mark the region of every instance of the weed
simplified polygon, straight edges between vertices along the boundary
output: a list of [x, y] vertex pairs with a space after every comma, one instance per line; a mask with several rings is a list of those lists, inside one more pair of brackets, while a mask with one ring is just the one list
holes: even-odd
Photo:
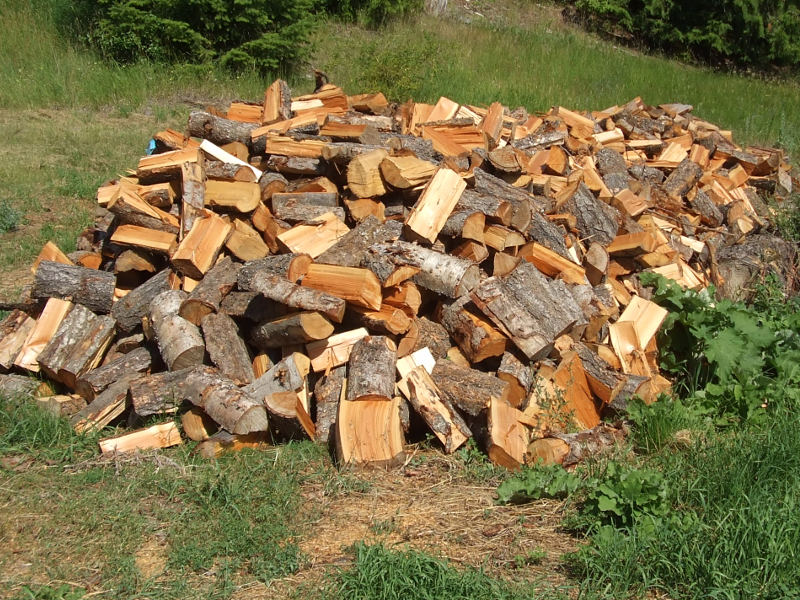
[[4, 201], [0, 201], [0, 232], [7, 232], [16, 230], [20, 226], [22, 219], [22, 215], [11, 205]]
[[575, 475], [567, 472], [559, 465], [541, 465], [537, 464], [532, 467], [525, 468], [519, 474], [506, 478], [498, 488], [498, 496], [501, 503], [515, 502], [513, 503], [525, 502], [542, 498], [552, 498], [563, 499], [576, 492], [581, 486], [581, 480]]
[[513, 560], [516, 568], [521, 569], [527, 566], [534, 565], [539, 565], [547, 556], [547, 552], [540, 548], [536, 548], [522, 555], [515, 555]]
[[682, 403], [680, 399], [662, 396], [657, 401], [651, 404], [646, 404], [636, 397], [627, 406], [627, 417], [633, 423], [630, 438], [636, 450], [650, 453], [658, 451], [665, 447], [679, 443], [676, 434], [681, 431], [702, 426], [702, 419], [696, 412]]

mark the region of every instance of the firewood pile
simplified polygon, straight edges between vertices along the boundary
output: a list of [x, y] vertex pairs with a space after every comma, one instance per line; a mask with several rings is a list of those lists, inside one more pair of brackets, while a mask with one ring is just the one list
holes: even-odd
[[[588, 114], [558, 107], [537, 116], [496, 103], [484, 108], [453, 102], [389, 104], [380, 92], [350, 96], [328, 83], [312, 94], [293, 98], [285, 81], [270, 85], [261, 104], [234, 102], [226, 109], [191, 112], [186, 133], [159, 131], [136, 170], [98, 188], [98, 216], [69, 257], [50, 242], [36, 259], [34, 283], [0, 327], [0, 390], [31, 392], [83, 432], [125, 422], [135, 431], [100, 441], [103, 453], [170, 446], [191, 438], [205, 455], [304, 437], [332, 446], [341, 465], [402, 465], [406, 441], [432, 434], [449, 454], [473, 437], [495, 463], [513, 468], [535, 459], [568, 464], [619, 436], [600, 422], [605, 415], [623, 414], [631, 397], [653, 401], [671, 385], [658, 371], [656, 335], [666, 315], [639, 284], [638, 273], [652, 271], [694, 290], [724, 281], [720, 252], [770, 227], [773, 216], [764, 197], [786, 197], [793, 184], [781, 150], [734, 145], [731, 133], [692, 115], [689, 104], [646, 105], [639, 99]], [[151, 415], [164, 415], [162, 424], [136, 429]]]

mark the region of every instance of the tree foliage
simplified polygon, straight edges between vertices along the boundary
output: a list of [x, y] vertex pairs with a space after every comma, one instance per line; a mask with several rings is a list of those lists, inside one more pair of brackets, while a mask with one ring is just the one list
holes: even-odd
[[569, 12], [592, 29], [642, 43], [650, 48], [683, 58], [713, 64], [733, 64], [743, 67], [779, 67], [797, 69], [800, 65], [800, 3], [796, 0], [712, 0], [708, 2], [694, 2], [690, 0], [576, 0], [571, 3]]

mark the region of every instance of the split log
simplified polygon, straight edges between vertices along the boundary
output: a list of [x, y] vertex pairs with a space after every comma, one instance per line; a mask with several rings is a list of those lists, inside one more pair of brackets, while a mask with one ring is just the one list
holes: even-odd
[[135, 413], [141, 417], [145, 417], [156, 414], [173, 413], [177, 411], [183, 401], [188, 401], [194, 392], [189, 389], [190, 381], [196, 381], [187, 376], [197, 370], [205, 370], [212, 371], [212, 367], [195, 366], [178, 370], [153, 373], [145, 377], [130, 379], [130, 394], [131, 404]]
[[684, 158], [681, 162], [665, 180], [662, 186], [662, 188], [670, 198], [677, 200], [681, 200], [697, 182], [703, 174], [703, 169], [697, 164], [688, 158]]
[[265, 432], [258, 432], [247, 434], [233, 434], [224, 430], [220, 430], [198, 444], [194, 451], [204, 458], [212, 459], [217, 458], [226, 453], [231, 452], [237, 452], [246, 449], [263, 449], [269, 446], [268, 439], [268, 434]]
[[[470, 261], [454, 257], [410, 243], [401, 241], [397, 241], [392, 244], [377, 244], [370, 248], [380, 257], [385, 257], [395, 264], [407, 266], [419, 269], [419, 273], [415, 277], [416, 283], [422, 287], [452, 298], [458, 297], [472, 290], [478, 283], [480, 279], [480, 269]], [[390, 285], [395, 285], [400, 282], [394, 282]], [[380, 279], [382, 274], [376, 273]]]
[[182, 273], [194, 279], [201, 279], [214, 263], [231, 229], [231, 224], [227, 222], [212, 212], [204, 209], [203, 213], [197, 216], [190, 232], [184, 237], [171, 257], [172, 264]]
[[174, 234], [133, 225], [119, 225], [114, 231], [110, 239], [111, 242], [121, 245], [128, 245], [156, 252], [167, 254], [171, 253], [175, 248], [178, 237]]
[[277, 235], [278, 242], [293, 253], [305, 253], [315, 258], [322, 254], [348, 233], [349, 229], [339, 217], [331, 211], [326, 213], [307, 223], [301, 223], [284, 232]]
[[139, 183], [144, 185], [175, 180], [181, 175], [182, 165], [186, 162], [198, 161], [199, 154], [198, 148], [194, 146], [144, 157], [139, 160], [136, 172], [136, 176]]
[[345, 300], [314, 289], [297, 285], [280, 276], [268, 274], [264, 272], [257, 272], [251, 275], [247, 274], [245, 282], [240, 272], [239, 287], [245, 290], [259, 292], [267, 298], [291, 308], [317, 312], [338, 323], [343, 320], [346, 304]]
[[123, 251], [114, 262], [114, 272], [118, 275], [121, 273], [128, 273], [135, 271], [146, 273], [154, 273], [158, 271], [154, 257], [152, 254], [142, 249], [134, 248]]
[[239, 274], [239, 288], [249, 290], [254, 276], [258, 273], [262, 273], [281, 277], [292, 282], [298, 282], [307, 272], [309, 267], [312, 263], [311, 257], [306, 254], [281, 254], [245, 262]]
[[194, 325], [199, 325], [205, 316], [218, 311], [223, 300], [236, 284], [238, 278], [241, 265], [232, 262], [229, 257], [225, 257], [212, 267], [201, 281], [181, 304], [178, 314]]
[[525, 232], [529, 229], [533, 206], [542, 210], [549, 207], [537, 205], [533, 196], [522, 190], [514, 187], [502, 180], [480, 169], [475, 169], [475, 192], [499, 198], [512, 205], [512, 212], [511, 221], [507, 224], [520, 232]]
[[111, 313], [117, 322], [117, 326], [120, 331], [127, 333], [131, 332], [142, 323], [142, 318], [148, 314], [150, 305], [154, 298], [161, 293], [171, 289], [170, 280], [171, 273], [170, 269], [165, 269], [131, 291], [113, 305]]
[[129, 375], [111, 384], [83, 409], [71, 417], [70, 422], [77, 433], [86, 433], [90, 431], [102, 429], [124, 413], [127, 407], [128, 390], [134, 376]]
[[31, 294], [35, 298], [55, 298], [66, 299], [85, 306], [91, 311], [99, 313], [110, 313], [112, 306], [116, 277], [111, 273], [83, 267], [67, 265], [51, 261], [42, 261], [37, 269]]
[[254, 322], [261, 322], [280, 315], [283, 309], [275, 302], [266, 298], [261, 294], [257, 292], [231, 292], [225, 297], [220, 306], [220, 311], [234, 318], [242, 318]]
[[292, 117], [291, 104], [291, 93], [288, 85], [283, 79], [277, 79], [267, 88], [265, 92], [261, 123], [265, 125], [288, 119]]
[[178, 315], [182, 302], [189, 296], [185, 292], [178, 290], [169, 290], [161, 293], [153, 299], [150, 308], [149, 322], [154, 332], [160, 353], [169, 370], [174, 371], [187, 367], [202, 364], [205, 353], [205, 346], [198, 327]]
[[316, 401], [316, 419], [315, 423], [316, 441], [325, 444], [332, 442], [331, 434], [335, 427], [339, 404], [344, 390], [346, 369], [343, 365], [333, 369], [318, 380], [314, 388], [314, 397]]
[[301, 194], [284, 193], [274, 195], [272, 200], [273, 210], [275, 217], [290, 224], [309, 222], [319, 218], [328, 213], [334, 214], [339, 220], [344, 221], [346, 216], [343, 208], [338, 205], [335, 194], [317, 193], [310, 195], [315, 196], [331, 196], [334, 200], [333, 205], [304, 202]]
[[356, 402], [343, 400], [339, 403], [336, 427], [336, 446], [338, 463], [342, 468], [350, 465], [389, 468], [402, 465], [405, 459], [404, 446], [404, 439], [400, 413], [402, 400], [398, 397], [384, 400], [364, 400]]
[[57, 417], [64, 417], [69, 418], [87, 406], [86, 401], [81, 397], [75, 394], [70, 395], [56, 395], [41, 397], [36, 399], [37, 405]]
[[422, 295], [417, 285], [410, 281], [406, 281], [396, 286], [385, 289], [383, 293], [383, 304], [399, 308], [410, 317], [416, 317], [422, 304]]
[[488, 446], [487, 450], [490, 460], [494, 463], [511, 470], [516, 470], [522, 467], [528, 445], [528, 434], [526, 429], [519, 420], [522, 414], [506, 401], [491, 397], [487, 419], [488, 437]]
[[[115, 199], [108, 204], [108, 210], [116, 216], [116, 221], [120, 224], [133, 225], [144, 228], [174, 234], [179, 233], [179, 224], [178, 219], [169, 213], [153, 206], [148, 203], [132, 190], [123, 190]], [[196, 165], [196, 163], [184, 163], [188, 165]]]
[[477, 370], [459, 366], [446, 359], [438, 359], [431, 375], [433, 380], [445, 399], [457, 408], [473, 418], [479, 417], [488, 407], [492, 397], [506, 401], [509, 392], [507, 383], [489, 374]]
[[563, 229], [549, 220], [539, 212], [534, 211], [531, 219], [531, 223], [526, 233], [527, 237], [530, 241], [534, 241], [566, 258], [569, 256], [565, 241], [565, 233]]
[[347, 381], [348, 379], [346, 398], [347, 402], [354, 401], [390, 400], [393, 396], [395, 379], [395, 365], [397, 358], [396, 346], [390, 339], [383, 336], [367, 336], [354, 344], [348, 362]]
[[189, 135], [207, 140], [219, 146], [235, 142], [240, 142], [249, 146], [251, 142], [251, 132], [257, 128], [259, 124], [241, 122], [215, 116], [203, 111], [192, 111], [189, 117], [187, 130]]
[[51, 379], [59, 382], [74, 390], [78, 378], [94, 368], [99, 364], [115, 333], [115, 321], [112, 317], [96, 315], [82, 305], [75, 305], [61, 323], [55, 334], [41, 352], [37, 359], [42, 371]]
[[362, 267], [368, 248], [374, 244], [389, 242], [398, 238], [402, 232], [402, 224], [397, 221], [387, 221], [383, 223], [373, 216], [368, 216], [342, 237], [332, 246], [316, 258], [316, 262], [347, 267]]
[[63, 253], [52, 241], [47, 241], [37, 256], [31, 268], [31, 271], [34, 275], [40, 263], [45, 260], [70, 265], [74, 264], [72, 260]]
[[400, 335], [406, 333], [411, 326], [412, 320], [403, 310], [389, 305], [384, 305], [378, 310], [373, 310], [357, 306], [350, 306], [351, 314], [357, 322], [371, 331], [376, 333], [394, 335]]
[[188, 410], [181, 415], [181, 425], [184, 435], [194, 441], [200, 442], [208, 439], [212, 434], [218, 430], [218, 426], [203, 410], [196, 406], [191, 406]]
[[449, 169], [443, 168], [438, 171], [428, 183], [405, 222], [405, 234], [412, 236], [408, 239], [425, 239], [431, 243], [435, 242], [437, 237], [461, 196], [466, 186], [466, 182], [455, 172]]
[[334, 327], [326, 317], [317, 312], [299, 312], [264, 322], [253, 328], [250, 333], [250, 342], [259, 349], [279, 348], [296, 344], [302, 344], [313, 341], [325, 339], [333, 333]]
[[440, 309], [440, 322], [468, 359], [472, 362], [479, 362], [494, 356], [501, 356], [506, 348], [507, 338], [498, 331], [487, 321], [476, 314], [477, 308], [473, 305], [469, 296], [465, 295], [451, 303], [442, 305]]
[[418, 340], [415, 345], [411, 348], [411, 352], [416, 351], [424, 347], [428, 347], [435, 359], [445, 358], [451, 345], [450, 339], [447, 330], [442, 325], [423, 316], [413, 321], [418, 329]]
[[527, 399], [534, 382], [533, 372], [530, 366], [522, 363], [513, 353], [505, 352], [502, 357], [497, 373], [498, 378], [508, 383], [509, 387], [508, 400], [511, 405], [516, 408], [524, 408]]
[[204, 169], [204, 161], [202, 158], [194, 162], [189, 162], [183, 163], [181, 167], [182, 179], [182, 205], [180, 231], [181, 237], [185, 236], [191, 229], [194, 224], [195, 219], [201, 212], [205, 205], [206, 183]]
[[595, 457], [622, 442], [624, 437], [622, 431], [603, 425], [599, 425], [591, 429], [576, 433], [559, 433], [547, 438], [536, 440], [529, 445], [526, 456], [531, 463], [541, 462], [543, 464], [559, 464], [565, 467], [570, 467], [591, 457]]
[[590, 284], [594, 286], [601, 284], [605, 279], [608, 271], [609, 261], [609, 255], [607, 250], [600, 244], [596, 242], [592, 242], [584, 255], [583, 264], [587, 278]]
[[28, 336], [35, 326], [37, 322], [25, 313], [15, 308], [0, 324], [0, 367], [6, 370], [10, 369], [21, 350]]
[[346, 300], [354, 305], [374, 310], [380, 310], [382, 301], [381, 285], [376, 276], [369, 269], [320, 264], [310, 264], [300, 285], [312, 288]]
[[576, 217], [578, 231], [583, 239], [597, 242], [603, 245], [607, 245], [616, 237], [618, 230], [618, 212], [612, 207], [596, 199], [586, 186], [581, 182], [576, 190], [563, 207]]
[[449, 454], [460, 448], [473, 434], [464, 421], [449, 402], [442, 395], [423, 366], [419, 366], [414, 369], [404, 378], [399, 386], [416, 412], [420, 415], [444, 446], [445, 453]]
[[49, 298], [42, 312], [28, 335], [14, 360], [14, 366], [37, 373], [40, 369], [38, 361], [39, 355], [55, 335], [63, 321], [74, 306], [71, 302], [54, 298]]
[[581, 285], [587, 282], [584, 268], [574, 262], [570, 259], [565, 258], [552, 250], [535, 242], [532, 242], [522, 247], [518, 252], [518, 256], [535, 265], [538, 270], [551, 277], [556, 277], [563, 280], [568, 283]]
[[243, 389], [266, 406], [274, 429], [279, 435], [287, 439], [299, 438], [304, 430], [313, 440], [315, 436], [314, 426], [310, 419], [306, 377], [309, 371], [309, 359], [300, 353], [292, 353], [274, 366], [270, 370]]
[[387, 156], [380, 162], [380, 170], [384, 180], [391, 186], [398, 189], [410, 189], [426, 184], [435, 174], [440, 169], [437, 165], [412, 155], [404, 156]]
[[205, 176], [210, 179], [234, 182], [256, 182], [255, 174], [253, 170], [244, 165], [233, 163], [229, 163], [217, 160], [205, 161], [204, 167], [205, 171]]
[[28, 398], [37, 396], [40, 386], [42, 382], [35, 378], [21, 375], [11, 374], [0, 374], [0, 396], [6, 399], [17, 397], [28, 399]]
[[151, 353], [147, 348], [139, 347], [98, 368], [92, 370], [77, 379], [75, 386], [75, 392], [90, 402], [105, 389], [114, 382], [128, 376], [148, 371], [152, 363]]
[[556, 401], [563, 403], [564, 409], [572, 418], [578, 427], [582, 429], [591, 429], [600, 423], [600, 416], [598, 408], [594, 400], [588, 380], [581, 360], [577, 353], [568, 351], [562, 359], [561, 363], [553, 374], [552, 379], [558, 391]]
[[347, 169], [347, 179], [349, 190], [358, 198], [370, 198], [386, 194], [387, 190], [381, 175], [380, 164], [389, 154], [385, 149], [377, 149], [357, 156], [350, 160]]
[[[214, 180], [208, 179], [205, 184], [205, 201], [207, 206], [225, 210], [231, 210], [243, 213], [249, 213], [256, 209], [261, 201], [261, 190], [258, 184], [253, 182]], [[201, 216], [198, 211], [197, 216]]]
[[513, 217], [513, 208], [511, 204], [503, 200], [499, 197], [479, 193], [470, 189], [468, 189], [463, 192], [454, 210], [457, 211], [476, 211], [485, 215], [487, 221], [510, 227]]
[[233, 320], [227, 315], [220, 313], [206, 315], [202, 320], [201, 325], [208, 353], [213, 364], [217, 366], [222, 374], [239, 386], [247, 385], [255, 379], [250, 356], [246, 346], [239, 334], [238, 328]]
[[180, 432], [175, 422], [168, 422], [114, 437], [101, 439], [99, 443], [100, 449], [103, 454], [111, 454], [144, 450], [165, 448], [181, 444]]
[[316, 372], [327, 372], [336, 367], [344, 365], [348, 362], [353, 346], [361, 339], [369, 335], [364, 327], [332, 335], [327, 339], [307, 344], [306, 349], [311, 362], [312, 369]]

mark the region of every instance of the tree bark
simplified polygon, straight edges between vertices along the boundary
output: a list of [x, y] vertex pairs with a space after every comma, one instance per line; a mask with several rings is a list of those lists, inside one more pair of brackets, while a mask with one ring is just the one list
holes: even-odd
[[[470, 362], [479, 362], [494, 356], [501, 356], [506, 348], [507, 338], [498, 331], [486, 320], [475, 314], [476, 309], [472, 303], [470, 297], [466, 295], [449, 304], [442, 304], [440, 311], [440, 320], [445, 329], [463, 352]], [[471, 306], [473, 311], [468, 310]]]
[[249, 277], [240, 273], [239, 282], [239, 287], [247, 291], [254, 291], [259, 292], [269, 299], [273, 300], [291, 308], [318, 312], [323, 315], [338, 323], [342, 321], [346, 305], [345, 300], [317, 290], [297, 285], [280, 276], [270, 275], [264, 272], [258, 272]]
[[316, 258], [316, 262], [320, 263], [352, 267], [362, 267], [369, 247], [374, 244], [383, 243], [396, 240], [402, 234], [402, 224], [397, 221], [388, 221], [381, 223], [375, 216], [368, 216], [341, 238], [330, 248]]
[[318, 380], [314, 388], [314, 396], [316, 403], [316, 441], [327, 445], [332, 441], [331, 434], [335, 427], [339, 404], [345, 383], [346, 368], [344, 365], [335, 368]]
[[458, 366], [446, 359], [438, 359], [431, 375], [434, 382], [442, 393], [443, 397], [457, 408], [473, 418], [480, 416], [488, 408], [490, 397], [507, 400], [508, 390], [507, 383], [489, 374], [473, 369]]
[[182, 303], [188, 296], [185, 292], [178, 290], [169, 290], [160, 294], [153, 299], [150, 309], [150, 323], [154, 331], [160, 353], [169, 370], [173, 371], [182, 369], [189, 366], [202, 365], [205, 353], [205, 346], [198, 327], [179, 316], [178, 312]]
[[42, 261], [36, 271], [32, 292], [33, 298], [48, 298], [52, 297], [69, 300], [75, 303], [83, 305], [90, 310], [97, 313], [109, 313], [112, 308], [116, 279], [115, 274], [83, 267], [67, 265], [50, 261]]
[[114, 382], [126, 376], [142, 373], [150, 369], [152, 362], [151, 352], [146, 348], [139, 347], [102, 366], [88, 372], [78, 379], [75, 386], [75, 391], [89, 402]]
[[565, 209], [576, 217], [578, 231], [583, 239], [599, 243], [605, 246], [611, 243], [618, 233], [618, 211], [612, 207], [596, 199], [582, 181], [575, 192], [565, 205]]
[[368, 336], [358, 341], [353, 347], [348, 364], [347, 377], [348, 381], [346, 401], [367, 400], [389, 400], [394, 396], [395, 373], [395, 365], [397, 358], [396, 346], [390, 339], [383, 336]]
[[534, 379], [533, 370], [529, 364], [525, 364], [516, 357], [513, 353], [505, 352], [502, 357], [500, 365], [497, 372], [497, 377], [502, 380], [507, 382], [509, 386], [509, 392], [508, 399], [510, 404], [516, 408], [523, 409], [527, 401], [528, 395], [533, 385]]
[[116, 320], [118, 329], [128, 334], [142, 324], [142, 317], [148, 314], [151, 302], [156, 296], [165, 291], [171, 289], [170, 283], [171, 269], [164, 269], [134, 289], [114, 304], [111, 313]]
[[194, 325], [199, 325], [205, 316], [217, 312], [223, 300], [236, 284], [242, 266], [233, 262], [229, 257], [225, 257], [210, 269], [199, 283], [181, 304], [178, 314]]
[[251, 134], [254, 129], [258, 128], [259, 124], [241, 122], [215, 116], [203, 111], [191, 111], [188, 123], [188, 135], [206, 139], [219, 146], [238, 141], [250, 147], [252, 146]]
[[230, 379], [238, 386], [243, 386], [252, 382], [255, 378], [250, 355], [244, 342], [239, 335], [239, 331], [234, 321], [227, 315], [220, 313], [218, 314], [210, 314], [204, 317], [201, 324], [206, 345], [211, 360], [219, 369], [222, 374]]
[[334, 332], [334, 326], [320, 312], [300, 312], [281, 317], [270, 321], [264, 322], [252, 329], [250, 333], [250, 343], [260, 349], [279, 348], [296, 344], [301, 344], [327, 338]]

